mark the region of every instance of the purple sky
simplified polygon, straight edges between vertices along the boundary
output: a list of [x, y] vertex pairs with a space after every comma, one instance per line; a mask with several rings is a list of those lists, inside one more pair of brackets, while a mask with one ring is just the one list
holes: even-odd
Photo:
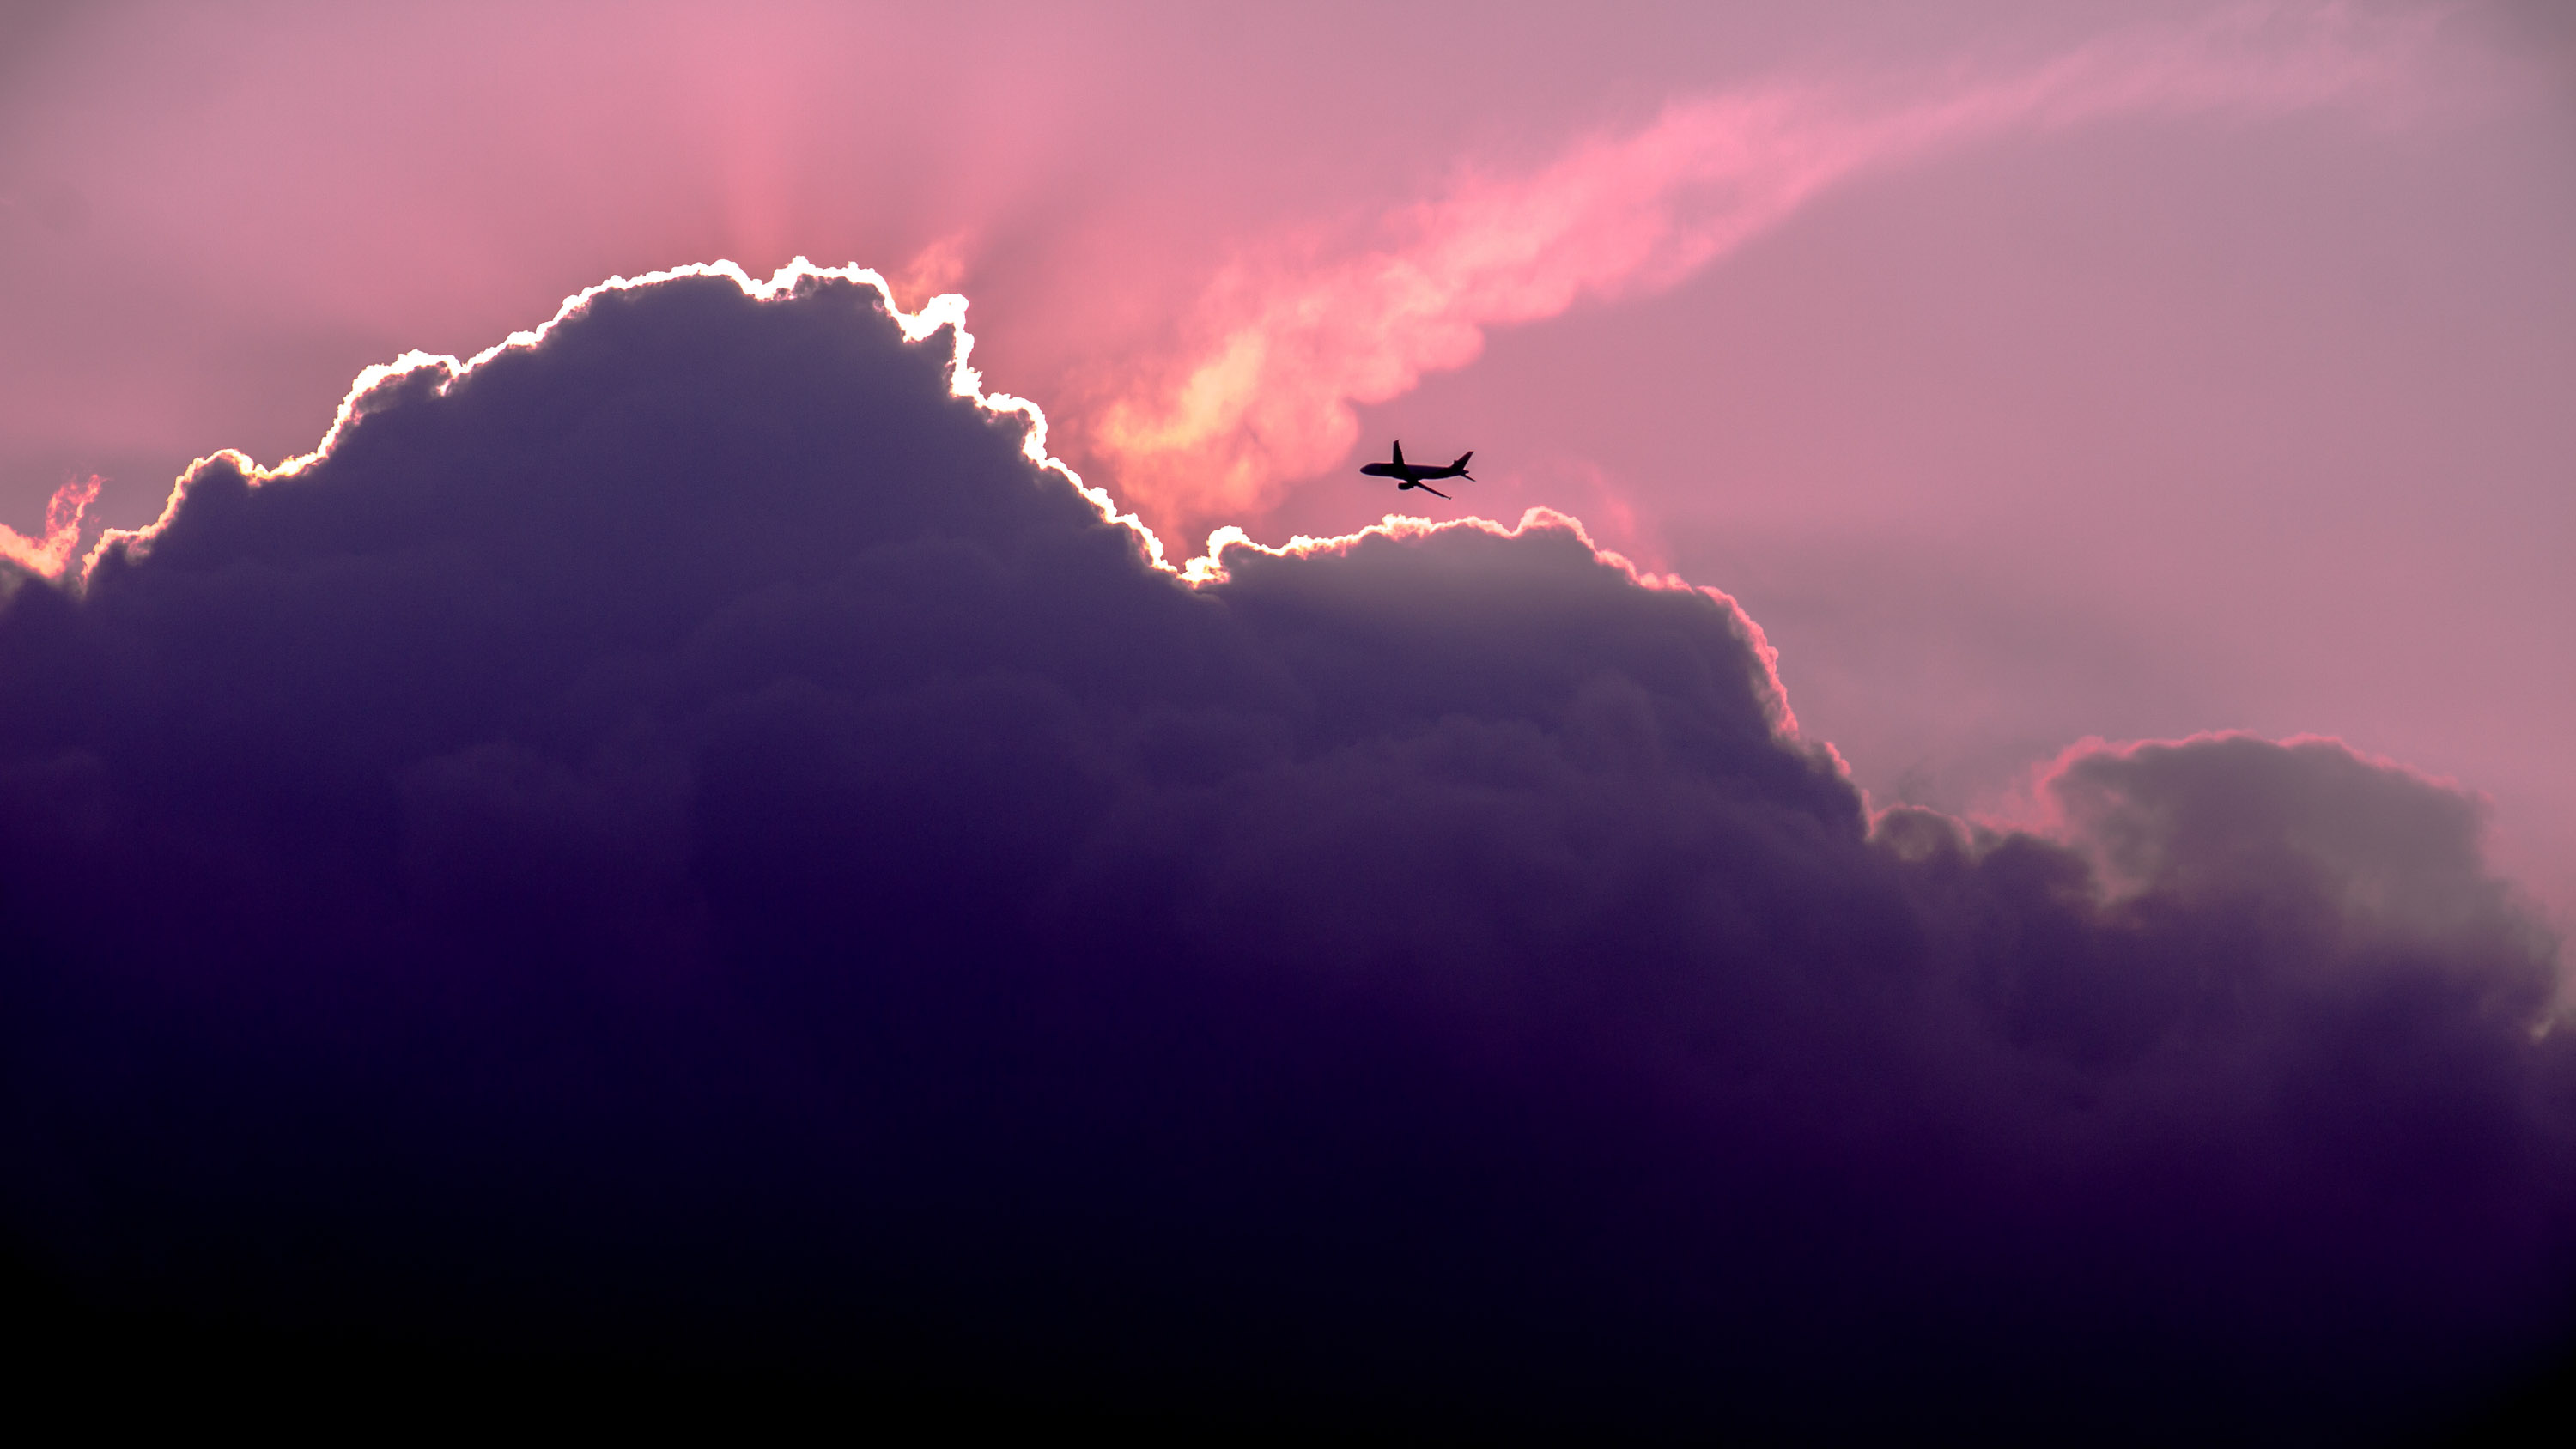
[[[1599, 1353], [1713, 1303], [1758, 1306], [1688, 1342], [1733, 1352], [1791, 1321], [1781, 1361], [1814, 1369], [1885, 1308], [1864, 1365], [1941, 1342], [1951, 1287], [1992, 1294], [1944, 1392], [1976, 1399], [2062, 1323], [2071, 1403], [2172, 1355], [2175, 1424], [2240, 1405], [2426, 1405], [2490, 1384], [2562, 1318], [2576, 1253], [2567, 1038], [2552, 1020], [2557, 944], [2484, 873], [2490, 864], [2563, 929], [2576, 911], [2576, 28], [2548, 4], [1202, 8], [0, 6], [0, 548], [66, 588], [0, 599], [0, 993], [43, 1008], [13, 1019], [21, 1111], [0, 1144], [38, 1185], [0, 1202], [26, 1238], [106, 1282], [165, 1260], [174, 1208], [295, 1243], [343, 1230], [389, 1263], [429, 1262], [485, 1226], [532, 1263], [630, 1188], [675, 1261], [810, 1202], [937, 1225], [949, 1192], [1042, 1278], [1068, 1200], [1142, 1257], [1137, 1301], [1304, 1280], [1298, 1252], [1349, 1249], [1352, 1288], [1439, 1344], [1443, 1297], [1610, 1313]], [[92, 539], [161, 518], [190, 461], [225, 447], [271, 466], [317, 447], [359, 370], [417, 351], [472, 356], [609, 276], [721, 260], [875, 267], [914, 305], [970, 297], [981, 385], [1046, 409], [1050, 448], [1183, 562], [1226, 527], [1225, 581], [1191, 589], [948, 396], [937, 341], [897, 344], [863, 287], [746, 303], [723, 278], [611, 294], [543, 347], [384, 389], [310, 476], [246, 486], [217, 460], [163, 529], [74, 583]], [[1453, 505], [1356, 474], [1400, 436], [1416, 460], [1477, 452]], [[1781, 1267], [1691, 1258], [1704, 1221], [1781, 1237]], [[791, 1278], [800, 1254], [875, 1273], [825, 1222], [779, 1229]], [[923, 1227], [926, 1294], [973, 1251]], [[1454, 1258], [1414, 1251], [1478, 1202]]]

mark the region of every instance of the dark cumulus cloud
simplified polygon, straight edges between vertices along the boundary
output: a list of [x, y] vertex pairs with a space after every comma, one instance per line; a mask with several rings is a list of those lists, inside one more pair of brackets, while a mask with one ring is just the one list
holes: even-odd
[[1229, 548], [1221, 581], [1184, 581], [1025, 448], [1025, 423], [953, 395], [949, 333], [909, 343], [870, 285], [813, 275], [771, 296], [698, 274], [599, 292], [533, 345], [379, 381], [309, 467], [262, 481], [220, 456], [189, 476], [155, 534], [104, 549], [82, 588], [24, 580], [0, 609], [0, 888], [8, 1228], [22, 1257], [84, 1300], [525, 1352], [768, 1366], [1065, 1403], [1181, 1404], [1238, 1416], [1412, 1413], [1631, 1428], [1731, 1425], [1800, 1438], [1936, 1430], [2070, 1442], [2371, 1434], [2437, 1422], [2551, 1348], [2576, 1273], [2576, 1056], [2550, 1022], [2558, 946], [2481, 865], [2470, 798], [2332, 743], [2227, 737], [2069, 754], [2044, 791], [2058, 827], [2008, 836], [1902, 810], [1874, 822], [1829, 756], [1797, 740], [1751, 625], [1716, 595], [1641, 581], [1560, 520], [1381, 532], [1294, 553]]

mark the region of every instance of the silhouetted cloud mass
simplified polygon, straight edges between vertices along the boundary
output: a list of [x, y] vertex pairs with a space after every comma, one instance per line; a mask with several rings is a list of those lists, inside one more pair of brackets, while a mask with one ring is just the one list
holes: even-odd
[[952, 394], [948, 333], [908, 343], [871, 287], [814, 277], [776, 299], [703, 275], [599, 293], [536, 344], [380, 381], [309, 467], [256, 483], [228, 456], [199, 465], [152, 536], [106, 547], [81, 590], [28, 580], [0, 608], [0, 938], [5, 944], [7, 1212], [23, 1244], [88, 1291], [324, 1323], [393, 1324], [490, 1343], [875, 1366], [1085, 1392], [1645, 1421], [1755, 1422], [1819, 1433], [1938, 1422], [2067, 1441], [2381, 1426], [2478, 1392], [2560, 1331], [2576, 1261], [2576, 1054], [2549, 1024], [2558, 946], [2482, 866], [2471, 798], [2323, 739], [2078, 747], [2042, 783], [2050, 826], [2006, 835], [1911, 810], [1872, 820], [1828, 753], [1797, 738], [1752, 625], [1720, 595], [1636, 576], [1564, 522], [1395, 528], [1292, 552], [1227, 548], [1221, 581], [1190, 584], [1023, 448], [1026, 425]]

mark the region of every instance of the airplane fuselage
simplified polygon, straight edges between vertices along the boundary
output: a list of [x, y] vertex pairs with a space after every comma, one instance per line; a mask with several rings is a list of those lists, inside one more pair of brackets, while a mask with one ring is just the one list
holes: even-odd
[[1363, 467], [1360, 471], [1365, 475], [1400, 479], [1399, 488], [1417, 487], [1422, 481], [1464, 476], [1465, 469], [1455, 465], [1436, 467], [1375, 463]]

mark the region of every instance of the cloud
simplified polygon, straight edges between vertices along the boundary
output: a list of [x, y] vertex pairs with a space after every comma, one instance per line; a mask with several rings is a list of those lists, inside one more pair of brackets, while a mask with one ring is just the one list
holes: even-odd
[[48, 500], [43, 533], [34, 539], [0, 524], [0, 560], [48, 579], [61, 576], [77, 550], [84, 514], [96, 500], [102, 481], [97, 475], [64, 483]]
[[0, 939], [8, 1223], [22, 1247], [89, 1294], [511, 1347], [739, 1360], [1140, 1403], [1186, 1383], [1210, 1404], [1868, 1433], [1947, 1422], [1995, 1439], [2358, 1431], [2454, 1409], [2563, 1329], [2576, 1208], [2576, 1057], [2548, 1014], [2558, 949], [2484, 869], [2466, 796], [2330, 742], [2223, 738], [2071, 752], [2045, 784], [2046, 828], [2002, 833], [1914, 809], [1873, 817], [1826, 747], [1798, 735], [1758, 630], [1724, 595], [1638, 574], [1560, 518], [1378, 529], [1163, 568], [1148, 535], [1044, 456], [1036, 410], [981, 401], [953, 317], [899, 317], [867, 275], [700, 269], [584, 293], [550, 326], [471, 360], [417, 359], [362, 379], [323, 450], [274, 470], [203, 459], [153, 529], [103, 543], [80, 585], [27, 584], [0, 607]]
[[1466, 169], [1439, 195], [1352, 229], [1315, 229], [1239, 255], [1205, 290], [1190, 343], [1163, 370], [1118, 376], [1085, 439], [1147, 516], [1170, 521], [1253, 516], [1275, 503], [1283, 486], [1342, 460], [1357, 440], [1356, 407], [1386, 402], [1412, 389], [1424, 374], [1463, 367], [1480, 354], [1487, 329], [1557, 316], [1578, 303], [1660, 292], [1790, 217], [1820, 194], [1858, 174], [2013, 131], [2041, 132], [2133, 112], [2263, 115], [2334, 103], [2387, 103], [2405, 95], [2408, 51], [2423, 40], [2424, 16], [2369, 22], [2337, 9], [2236, 9], [2179, 32], [2140, 31], [2097, 41], [2005, 75], [1951, 75], [1936, 85], [1783, 83], [1673, 101], [1646, 127], [1583, 139], [1547, 165], [1520, 175]]

